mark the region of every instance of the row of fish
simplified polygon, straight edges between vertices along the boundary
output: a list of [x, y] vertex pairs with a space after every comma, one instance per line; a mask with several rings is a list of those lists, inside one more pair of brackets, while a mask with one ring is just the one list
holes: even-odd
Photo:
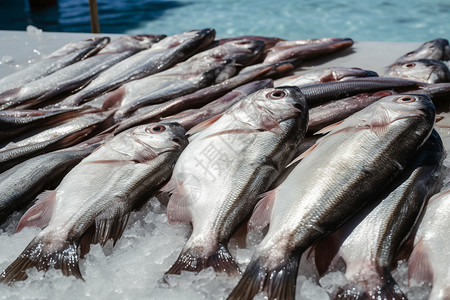
[[[298, 76], [287, 76], [304, 60], [347, 48], [354, 42], [349, 39], [321, 39], [294, 41], [260, 37], [240, 37], [216, 41], [213, 28], [168, 36], [124, 37], [108, 43], [109, 38], [98, 38], [88, 43], [92, 49], [70, 62], [55, 62], [55, 53], [39, 63], [50, 65], [18, 85], [12, 85], [0, 94], [2, 131], [0, 157], [1, 222], [5, 222], [12, 212], [25, 208], [37, 197], [21, 218], [16, 231], [31, 225], [43, 228], [21, 254], [0, 276], [0, 282], [9, 283], [27, 278], [26, 270], [35, 266], [38, 270], [61, 269], [63, 274], [82, 278], [78, 263], [92, 244], [118, 240], [125, 229], [130, 212], [139, 208], [151, 197], [161, 191], [171, 195], [166, 211], [170, 223], [189, 222], [193, 230], [178, 258], [166, 274], [178, 274], [182, 271], [198, 272], [205, 268], [238, 276], [242, 271], [227, 248], [232, 235], [244, 235], [242, 228], [267, 232], [228, 299], [251, 299], [260, 292], [266, 292], [269, 299], [294, 299], [300, 258], [306, 252], [314, 253], [318, 274], [323, 274], [345, 261], [348, 284], [335, 295], [339, 299], [373, 297], [402, 299], [406, 298], [390, 274], [402, 245], [414, 225], [428, 221], [426, 200], [437, 191], [445, 152], [437, 132], [433, 130], [436, 117], [435, 104], [444, 103], [450, 90], [449, 77], [443, 77], [434, 65], [445, 66], [450, 50], [446, 39], [433, 40], [401, 58], [391, 66], [423, 63], [424, 59], [440, 61], [424, 71], [418, 67], [413, 77], [409, 66], [405, 75], [389, 72], [380, 78], [374, 71], [351, 68], [329, 68]], [[430, 246], [427, 230], [419, 226], [411, 235], [412, 252], [404, 247], [403, 254], [411, 257], [411, 278], [433, 281], [432, 295], [445, 294], [448, 270], [433, 257], [424, 259]], [[416, 265], [428, 260], [426, 271]], [[427, 226], [436, 229], [432, 216]], [[316, 132], [323, 136], [318, 139], [310, 135]], [[5, 77], [2, 82], [15, 82]]]

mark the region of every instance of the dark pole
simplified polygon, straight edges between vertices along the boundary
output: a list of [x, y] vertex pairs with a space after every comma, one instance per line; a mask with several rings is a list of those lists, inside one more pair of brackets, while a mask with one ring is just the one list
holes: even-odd
[[92, 33], [100, 33], [100, 29], [99, 22], [98, 13], [97, 4], [96, 0], [89, 0], [90, 15], [91, 21], [91, 29]]

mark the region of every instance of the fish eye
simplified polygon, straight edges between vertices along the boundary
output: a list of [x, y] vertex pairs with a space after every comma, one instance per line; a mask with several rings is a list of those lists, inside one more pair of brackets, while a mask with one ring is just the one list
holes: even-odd
[[270, 99], [276, 100], [284, 98], [286, 95], [287, 94], [283, 91], [279, 90], [275, 90], [271, 92], [265, 96]]
[[408, 63], [403, 66], [406, 68], [412, 68], [416, 66], [416, 64], [414, 63]]
[[146, 132], [154, 134], [155, 133], [160, 133], [165, 131], [166, 129], [166, 127], [162, 125], [152, 125], [154, 126], [150, 126], [145, 129]]
[[405, 97], [401, 97], [397, 99], [400, 102], [407, 103], [414, 102], [416, 100], [415, 97], [411, 96], [403, 96]]

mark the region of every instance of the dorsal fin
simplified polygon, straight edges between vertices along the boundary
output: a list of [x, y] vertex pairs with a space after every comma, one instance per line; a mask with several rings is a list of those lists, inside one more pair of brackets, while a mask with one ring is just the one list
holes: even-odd
[[186, 134], [188, 135], [192, 135], [201, 131], [208, 127], [214, 123], [219, 119], [221, 118], [223, 114], [219, 114], [196, 125], [189, 130]]
[[28, 227], [35, 226], [42, 228], [48, 225], [49, 222], [53, 213], [53, 209], [55, 204], [56, 198], [56, 189], [51, 191], [45, 191], [38, 196], [37, 201], [31, 208], [27, 210], [20, 220], [18, 225], [16, 231], [17, 232], [21, 231], [24, 227]]

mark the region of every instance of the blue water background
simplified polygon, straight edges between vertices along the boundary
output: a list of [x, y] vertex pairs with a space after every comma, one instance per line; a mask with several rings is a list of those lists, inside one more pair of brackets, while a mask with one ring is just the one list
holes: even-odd
[[[300, 39], [326, 37], [350, 37], [357, 41], [424, 42], [438, 37], [449, 38], [450, 32], [450, 0], [400, 0], [396, 1], [374, 0], [278, 0], [250, 0], [244, 1], [223, 0], [97, 0], [98, 5], [101, 33], [137, 33], [172, 34], [192, 29], [211, 27], [216, 29], [218, 38], [242, 35], [254, 35], [275, 36], [287, 39]], [[37, 10], [31, 10], [26, 0], [0, 0], [0, 30], [25, 30], [27, 25], [33, 25], [45, 31], [68, 32], [90, 32], [90, 22], [88, 0], [59, 0], [59, 5]]]

